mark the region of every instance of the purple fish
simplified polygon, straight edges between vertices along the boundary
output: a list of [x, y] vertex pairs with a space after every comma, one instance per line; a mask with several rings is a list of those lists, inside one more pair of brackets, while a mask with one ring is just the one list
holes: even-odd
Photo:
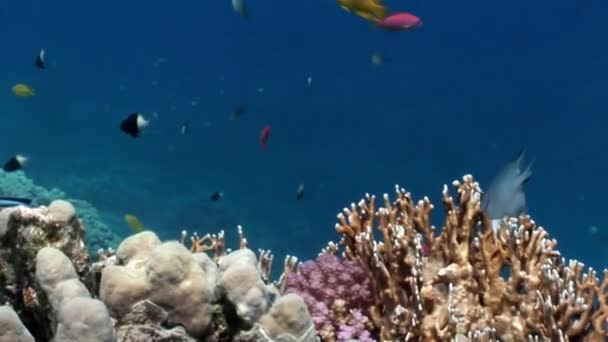
[[382, 19], [375, 20], [377, 26], [390, 31], [410, 31], [418, 28], [422, 26], [422, 22], [420, 18], [410, 13], [403, 12], [392, 14]]

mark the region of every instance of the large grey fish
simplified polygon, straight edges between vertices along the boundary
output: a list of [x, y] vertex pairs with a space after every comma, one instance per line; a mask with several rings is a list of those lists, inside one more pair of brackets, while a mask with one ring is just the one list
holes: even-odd
[[500, 221], [504, 217], [516, 217], [526, 212], [526, 196], [523, 187], [530, 178], [532, 174], [532, 169], [533, 162], [529, 163], [525, 169], [522, 168], [525, 155], [525, 149], [522, 149], [515, 160], [509, 163], [503, 167], [490, 184], [488, 190], [484, 192], [482, 199], [482, 207], [486, 213], [493, 219], [493, 225], [496, 230]]

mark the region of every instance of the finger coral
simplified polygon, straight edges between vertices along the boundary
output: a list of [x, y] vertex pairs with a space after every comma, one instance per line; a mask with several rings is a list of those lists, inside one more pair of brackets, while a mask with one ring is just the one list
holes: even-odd
[[[357, 205], [353, 204], [338, 215], [337, 232], [342, 236], [343, 256], [351, 262], [361, 262], [372, 285], [372, 303], [366, 313], [373, 324], [372, 332], [381, 341], [438, 340], [446, 341], [456, 338], [477, 341], [499, 340], [504, 341], [548, 340], [553, 341], [569, 341], [584, 338], [590, 341], [602, 341], [607, 339], [608, 297], [608, 271], [604, 271], [604, 279], [601, 283], [593, 269], [584, 272], [584, 265], [575, 261], [566, 262], [555, 248], [557, 243], [528, 216], [503, 219], [499, 229], [494, 231], [491, 220], [481, 209], [481, 188], [471, 175], [453, 183], [458, 192], [456, 198], [452, 197], [445, 185], [442, 197], [445, 219], [441, 232], [437, 235], [430, 219], [433, 206], [427, 197], [416, 203], [403, 188], [396, 187], [396, 198], [392, 203], [388, 195], [384, 195], [384, 207], [376, 208], [375, 197], [368, 195]], [[330, 245], [323, 253], [338, 253], [337, 245]], [[381, 240], [374, 238], [379, 233]]]

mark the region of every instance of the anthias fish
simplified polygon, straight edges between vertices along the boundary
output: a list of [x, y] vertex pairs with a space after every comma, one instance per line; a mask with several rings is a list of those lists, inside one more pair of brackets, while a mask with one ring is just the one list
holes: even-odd
[[409, 31], [414, 30], [422, 26], [422, 22], [420, 18], [413, 14], [404, 12], [392, 14], [382, 19], [375, 20], [377, 26], [383, 29], [390, 31]]
[[261, 150], [265, 150], [267, 144], [270, 137], [271, 127], [270, 125], [266, 125], [262, 130], [260, 134], [259, 143], [260, 141], [260, 148]]
[[372, 20], [381, 19], [385, 17], [388, 11], [384, 5], [382, 0], [337, 0], [337, 2], [341, 8], [358, 16], [368, 20]]

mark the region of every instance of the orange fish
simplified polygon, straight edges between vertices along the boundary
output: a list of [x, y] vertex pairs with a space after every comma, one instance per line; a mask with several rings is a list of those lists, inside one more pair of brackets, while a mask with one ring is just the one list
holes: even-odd
[[385, 18], [387, 14], [388, 10], [384, 5], [382, 0], [336, 0], [341, 7], [341, 8], [367, 20], [380, 20]]
[[265, 125], [260, 134], [260, 139], [259, 137], [260, 144], [260, 148], [261, 150], [265, 150], [267, 143], [269, 139], [271, 130], [271, 126], [269, 125]]

